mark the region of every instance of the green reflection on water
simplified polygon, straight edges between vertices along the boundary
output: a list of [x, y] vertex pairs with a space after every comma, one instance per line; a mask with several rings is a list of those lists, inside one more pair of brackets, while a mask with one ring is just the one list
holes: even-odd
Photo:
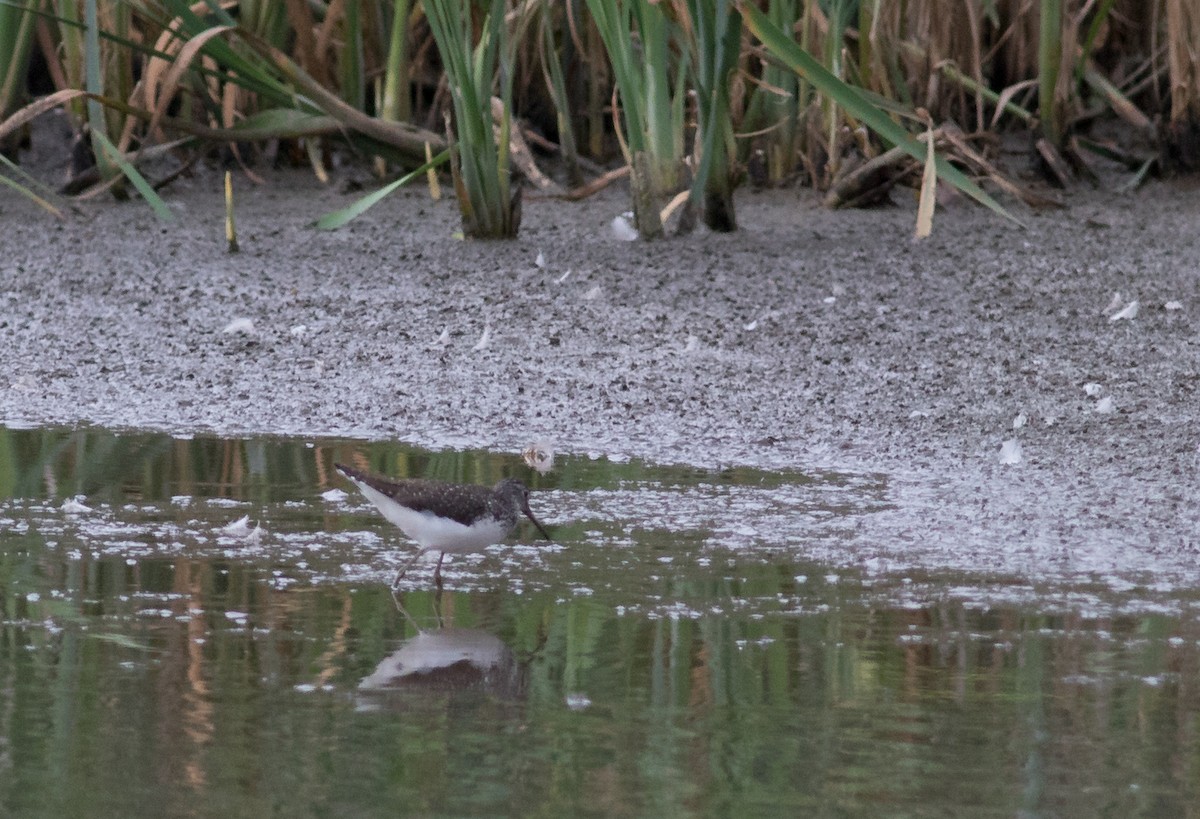
[[[161, 501], [180, 494], [264, 502], [295, 496], [297, 489], [340, 484], [331, 474], [334, 461], [348, 461], [396, 477], [423, 477], [456, 482], [490, 484], [510, 475], [520, 476], [534, 489], [612, 488], [625, 484], [660, 483], [683, 487], [701, 482], [761, 486], [821, 482], [837, 486], [847, 477], [833, 472], [775, 473], [741, 467], [706, 470], [689, 467], [660, 467], [635, 459], [622, 463], [576, 456], [557, 456], [554, 471], [542, 476], [525, 466], [519, 456], [479, 450], [431, 452], [397, 444], [331, 440], [307, 441], [280, 438], [226, 439], [204, 436], [184, 439], [149, 433], [113, 433], [99, 428], [15, 430], [0, 426], [0, 498], [85, 495], [111, 503], [136, 498]], [[876, 485], [882, 478], [868, 480]]]
[[[285, 506], [325, 489], [331, 460], [355, 457], [382, 471], [486, 482], [521, 468], [515, 459], [495, 455], [419, 453], [393, 446], [344, 443], [181, 441], [145, 436], [0, 431], [0, 484], [11, 500], [0, 508], [0, 813], [16, 816], [771, 815], [1186, 815], [1197, 797], [1199, 630], [1193, 616], [1156, 614], [1103, 618], [1042, 612], [1034, 605], [979, 609], [935, 594], [939, 581], [963, 586], [964, 578], [927, 579], [934, 592], [922, 605], [902, 605], [847, 573], [783, 556], [742, 563], [732, 575], [680, 558], [632, 591], [603, 584], [610, 566], [581, 544], [549, 568], [571, 576], [533, 591], [408, 591], [396, 602], [382, 583], [278, 584], [278, 561], [236, 552], [137, 556], [121, 547], [80, 557], [77, 535], [56, 525], [57, 511], [25, 499], [85, 494], [89, 504], [144, 504], [127, 515], [172, 516], [169, 499], [179, 495], [243, 498], [275, 505], [274, 527], [285, 527]], [[580, 488], [671, 481], [670, 470], [580, 460], [579, 469], [542, 479]], [[296, 509], [295, 530], [344, 525], [304, 506]], [[671, 538], [652, 534], [628, 551], [653, 555], [679, 547]], [[361, 688], [389, 660], [404, 663], [382, 689]]]

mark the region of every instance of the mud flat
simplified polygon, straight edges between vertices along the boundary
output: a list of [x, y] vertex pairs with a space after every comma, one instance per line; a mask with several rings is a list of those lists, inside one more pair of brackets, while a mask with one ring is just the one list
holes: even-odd
[[[893, 506], [863, 517], [836, 560], [885, 571], [933, 568], [1172, 585], [1200, 584], [1199, 398], [1200, 374], [1200, 212], [1195, 191], [1167, 182], [1128, 195], [1077, 191], [1067, 211], [1034, 213], [1012, 206], [1029, 227], [1022, 231], [974, 205], [954, 204], [939, 212], [932, 239], [912, 243], [913, 202], [882, 210], [828, 212], [805, 190], [739, 194], [740, 232], [648, 243], [619, 241], [609, 224], [627, 205], [624, 191], [609, 191], [585, 203], [527, 200], [521, 237], [512, 242], [462, 242], [454, 204], [413, 189], [393, 197], [344, 229], [319, 233], [308, 224], [351, 199], [301, 173], [277, 172], [264, 187], [238, 186], [239, 255], [225, 253], [219, 175], [209, 170], [166, 191], [177, 222], [162, 224], [142, 204], [89, 204], [60, 224], [0, 190], [0, 424], [88, 424], [167, 431], [388, 438], [435, 448], [480, 447], [515, 450], [539, 438], [564, 451], [702, 465], [742, 464], [767, 469], [829, 468], [885, 473]], [[1004, 442], [1019, 443], [1019, 463], [1001, 463]]]

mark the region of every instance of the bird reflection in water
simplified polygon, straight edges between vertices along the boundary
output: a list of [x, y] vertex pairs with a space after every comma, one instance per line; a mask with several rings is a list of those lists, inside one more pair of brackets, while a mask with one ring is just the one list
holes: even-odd
[[[489, 632], [446, 624], [440, 614], [436, 615], [436, 628], [423, 629], [404, 608], [397, 596], [396, 607], [417, 630], [416, 635], [403, 641], [396, 650], [381, 660], [373, 672], [360, 682], [359, 691], [367, 700], [360, 705], [401, 705], [420, 693], [474, 692], [505, 700], [521, 700], [525, 694], [528, 660], [520, 661], [503, 641]], [[435, 613], [440, 609], [441, 591], [435, 595]]]

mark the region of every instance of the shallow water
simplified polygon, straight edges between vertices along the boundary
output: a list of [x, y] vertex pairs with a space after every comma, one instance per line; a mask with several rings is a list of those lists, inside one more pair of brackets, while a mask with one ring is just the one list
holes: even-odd
[[[184, 439], [89, 430], [0, 430], [0, 813], [23, 816], [498, 815], [844, 815], [1187, 815], [1200, 793], [1200, 594], [1181, 588], [1045, 583], [1036, 578], [937, 573], [855, 564], [856, 522], [890, 506], [887, 476], [699, 470], [561, 457], [553, 474], [534, 476], [517, 458], [487, 453], [429, 453], [391, 445], [336, 441]], [[532, 505], [555, 539], [540, 545], [531, 529], [482, 555], [447, 561], [445, 592], [435, 593], [427, 566], [411, 573], [394, 599], [386, 581], [411, 549], [331, 468], [344, 459], [379, 471], [485, 483], [516, 474], [534, 486]]]

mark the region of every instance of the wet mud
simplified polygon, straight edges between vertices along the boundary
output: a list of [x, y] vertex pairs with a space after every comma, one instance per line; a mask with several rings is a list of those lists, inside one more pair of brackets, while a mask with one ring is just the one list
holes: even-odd
[[[1200, 465], [1197, 388], [1200, 383], [1200, 214], [1195, 190], [1165, 181], [1138, 192], [1074, 191], [1068, 210], [1036, 213], [1011, 204], [1024, 230], [964, 202], [939, 209], [932, 238], [912, 243], [915, 203], [896, 193], [893, 208], [830, 213], [806, 189], [738, 193], [739, 231], [646, 243], [621, 241], [610, 224], [627, 206], [626, 192], [614, 189], [580, 204], [530, 198], [515, 242], [463, 242], [455, 204], [404, 190], [340, 231], [317, 232], [310, 222], [354, 198], [301, 172], [273, 172], [264, 186], [237, 183], [240, 254], [226, 253], [219, 174], [209, 168], [165, 192], [177, 221], [164, 225], [142, 204], [88, 203], [59, 224], [7, 191], [0, 191], [0, 423], [17, 426], [84, 423], [190, 434], [331, 436], [397, 440], [437, 449], [475, 447], [515, 452], [538, 440], [564, 452], [702, 466], [744, 465], [767, 470], [834, 470], [886, 475], [886, 503], [853, 519], [840, 552], [824, 544], [818, 557], [880, 573], [939, 570], [1166, 586], [1200, 584]], [[802, 532], [787, 537], [802, 551]]]

